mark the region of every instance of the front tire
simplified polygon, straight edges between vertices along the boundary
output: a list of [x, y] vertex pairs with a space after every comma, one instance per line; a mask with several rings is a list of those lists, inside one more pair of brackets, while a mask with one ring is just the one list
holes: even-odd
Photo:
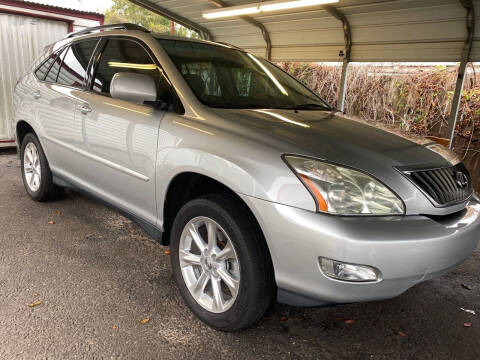
[[243, 204], [226, 195], [212, 195], [190, 201], [181, 208], [173, 222], [170, 245], [172, 254], [171, 259], [174, 278], [185, 301], [195, 315], [208, 325], [220, 331], [237, 331], [253, 325], [263, 316], [274, 299], [275, 289], [273, 269], [266, 245], [260, 230]]
[[22, 176], [26, 191], [31, 198], [36, 201], [44, 201], [53, 199], [57, 197], [61, 191], [61, 189], [53, 183], [52, 174], [47, 159], [39, 141], [35, 134], [29, 132], [24, 138], [21, 145], [20, 152]]

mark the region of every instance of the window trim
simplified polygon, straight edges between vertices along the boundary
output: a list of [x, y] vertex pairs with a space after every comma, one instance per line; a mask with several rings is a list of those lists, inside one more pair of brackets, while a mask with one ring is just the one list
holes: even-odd
[[96, 95], [111, 98], [110, 94], [100, 92], [93, 90], [93, 82], [95, 78], [99, 63], [109, 40], [124, 40], [131, 41], [142, 47], [155, 65], [161, 69], [163, 75], [170, 87], [170, 89], [175, 100], [173, 105], [174, 107], [174, 112], [180, 114], [184, 114], [185, 110], [184, 106], [174, 86], [160, 62], [154, 54], [150, 47], [145, 42], [138, 38], [126, 35], [109, 35], [107, 36], [102, 36], [91, 58], [91, 62], [89, 65], [91, 68], [88, 74], [87, 84], [84, 91]]
[[[91, 78], [89, 82], [87, 90], [92, 92], [98, 95], [106, 96], [107, 98], [112, 96], [108, 93], [98, 92], [93, 89], [93, 84], [98, 68], [101, 59], [107, 45], [110, 40], [124, 40], [131, 41], [135, 43], [144, 49], [152, 61], [156, 66], [161, 68], [163, 73], [167, 77], [163, 69], [147, 45], [140, 40], [136, 38], [127, 36], [112, 36], [106, 36], [102, 37], [103, 43], [100, 50], [99, 48], [98, 56], [95, 60], [94, 67]], [[169, 79], [167, 78], [169, 85], [173, 87]]]
[[[183, 77], [181, 70], [168, 52], [162, 42], [166, 41], [170, 42], [177, 41], [182, 41], [192, 43], [196, 43], [205, 44], [211, 46], [217, 46], [240, 52], [246, 54], [250, 54], [259, 59], [259, 56], [250, 53], [243, 49], [224, 45], [217, 43], [207, 43], [188, 40], [181, 40], [166, 38], [160, 38], [155, 38], [155, 39], [159, 45], [165, 52], [170, 59], [174, 64], [177, 70], [182, 77], [194, 96], [200, 103], [209, 108], [216, 108], [207, 103], [197, 95], [190, 84]], [[319, 94], [312, 89], [307, 86], [301, 81], [297, 79], [279, 66], [270, 60], [260, 57], [261, 59], [267, 62], [275, 67], [287, 75], [298, 83], [309, 92], [319, 99], [331, 109], [324, 111], [331, 111], [336, 109]]]
[[106, 37], [99, 37], [97, 45], [94, 50], [94, 52], [91, 57], [87, 70], [87, 77], [85, 83], [85, 91], [91, 93], [92, 93], [92, 86], [91, 82], [93, 81], [95, 74], [97, 66], [101, 57], [103, 51], [107, 42]]
[[[64, 47], [64, 50], [67, 46], [68, 48], [63, 57], [62, 60], [59, 70], [57, 74], [56, 80], [54, 83], [55, 85], [73, 89], [80, 90], [84, 91], [86, 88], [86, 82], [88, 78], [88, 73], [89, 67], [96, 50], [98, 45], [100, 42], [100, 38], [96, 37], [92, 37], [90, 38], [81, 39], [74, 41], [70, 42], [69, 44]], [[66, 55], [71, 47], [74, 45], [79, 43], [83, 41], [90, 41], [92, 40], [96, 40], [97, 42], [95, 45], [92, 53], [87, 64], [87, 68], [85, 70], [85, 75], [82, 81], [82, 83], [80, 87], [79, 87], [63, 84], [58, 83], [58, 78], [65, 59]]]
[[[55, 82], [53, 82], [53, 84], [61, 86], [69, 86], [64, 84], [59, 84], [58, 81], [59, 76], [61, 68], [62, 68], [66, 54], [68, 53], [71, 43], [65, 47], [63, 51], [62, 49], [62, 53], [64, 52], [57, 74], [56, 79], [55, 77]], [[59, 58], [60, 56], [62, 54], [59, 54]]]
[[49, 65], [44, 74], [43, 79], [44, 80], [54, 62], [55, 62], [58, 56], [59, 55], [55, 52], [50, 53], [46, 59], [45, 59], [33, 70], [34, 76], [37, 80], [42, 81], [37, 75], [37, 73], [44, 64], [46, 64], [54, 55], [54, 60], [52, 64]]
[[[89, 76], [88, 71], [93, 57], [96, 53], [96, 51], [102, 39], [101, 37], [91, 37], [73, 41], [66, 44], [50, 54], [47, 58], [42, 61], [33, 72], [34, 76], [39, 82], [52, 85], [55, 85], [67, 88], [84, 91], [86, 90], [86, 82]], [[58, 78], [60, 71], [60, 69], [63, 64], [64, 59], [66, 52], [61, 60], [59, 71], [54, 82], [46, 80], [46, 77], [53, 66], [55, 62], [60, 56], [63, 51], [67, 48], [71, 47], [71, 45], [84, 41], [88, 41], [89, 40], [97, 40], [97, 43], [91, 56], [88, 63], [84, 80], [81, 87], [76, 87], [58, 83]], [[38, 78], [36, 75], [36, 71], [49, 59], [52, 54], [56, 54], [55, 60], [50, 66], [46, 72], [43, 80]]]
[[[49, 54], [33, 71], [34, 76], [38, 81], [43, 82], [49, 83], [51, 82], [45, 81], [45, 79], [51, 68], [65, 47], [64, 45], [63, 47], [62, 47], [56, 51]], [[40, 79], [36, 74], [36, 73], [40, 68], [45, 63], [49, 60], [52, 55], [55, 55], [55, 59], [54, 61], [49, 67], [45, 73], [44, 79]]]
[[[92, 90], [92, 82], [95, 76], [97, 67], [104, 49], [109, 39], [121, 39], [135, 42], [145, 50], [155, 64], [161, 69], [164, 76], [170, 86], [170, 89], [175, 100], [173, 105], [175, 114], [183, 115], [185, 112], [185, 108], [174, 86], [167, 73], [149, 46], [142, 40], [133, 36], [125, 35], [106, 35], [102, 36], [84, 38], [69, 42], [50, 54], [33, 70], [33, 74], [36, 80], [42, 83], [78, 90], [100, 96], [111, 97], [109, 94], [101, 93]], [[57, 59], [65, 49], [75, 43], [76, 43], [94, 39], [98, 41], [91, 56], [88, 64], [84, 81], [81, 88], [56, 83], [58, 79], [58, 74], [55, 82], [46, 81], [45, 78]], [[52, 54], [56, 54], [55, 60], [50, 66], [46, 73], [44, 80], [40, 79], [36, 76], [36, 72], [48, 59]], [[60, 66], [61, 68], [64, 59], [62, 59]]]

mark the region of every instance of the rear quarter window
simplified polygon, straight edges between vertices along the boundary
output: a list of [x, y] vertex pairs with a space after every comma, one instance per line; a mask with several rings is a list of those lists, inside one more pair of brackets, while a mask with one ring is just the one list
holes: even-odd
[[59, 71], [57, 79], [57, 84], [80, 88], [85, 84], [87, 69], [89, 62], [98, 41], [96, 38], [92, 40], [85, 40], [74, 43], [68, 48]]
[[57, 79], [58, 72], [61, 65], [63, 59], [67, 50], [68, 49], [63, 49], [56, 58], [53, 64], [50, 68], [44, 80], [51, 83], [55, 83]]
[[55, 54], [52, 54], [39, 66], [35, 72], [36, 77], [40, 80], [44, 80], [46, 74], [57, 57], [57, 53], [53, 53]]

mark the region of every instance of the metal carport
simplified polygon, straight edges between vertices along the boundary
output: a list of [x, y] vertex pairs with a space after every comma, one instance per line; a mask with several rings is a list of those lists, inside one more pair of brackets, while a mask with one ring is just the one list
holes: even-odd
[[322, 5], [254, 15], [208, 20], [201, 16], [204, 11], [225, 7], [251, 4], [256, 0], [129, 0], [135, 3], [196, 31], [204, 38], [231, 44], [274, 61], [343, 61], [343, 70], [339, 94], [338, 107], [343, 110], [347, 75], [349, 62], [460, 62], [457, 84], [452, 103], [452, 108], [447, 135], [452, 140], [459, 108], [466, 66], [469, 61], [480, 62], [480, 27], [475, 25], [480, 15], [480, 0], [342, 0], [332, 5]]

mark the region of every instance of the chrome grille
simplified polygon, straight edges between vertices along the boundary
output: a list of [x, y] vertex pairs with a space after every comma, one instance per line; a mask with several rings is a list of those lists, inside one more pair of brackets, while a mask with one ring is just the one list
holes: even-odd
[[424, 192], [434, 201], [436, 205], [443, 206], [451, 205], [465, 201], [472, 195], [472, 183], [470, 175], [463, 163], [451, 167], [416, 170], [403, 170], [404, 173]]

